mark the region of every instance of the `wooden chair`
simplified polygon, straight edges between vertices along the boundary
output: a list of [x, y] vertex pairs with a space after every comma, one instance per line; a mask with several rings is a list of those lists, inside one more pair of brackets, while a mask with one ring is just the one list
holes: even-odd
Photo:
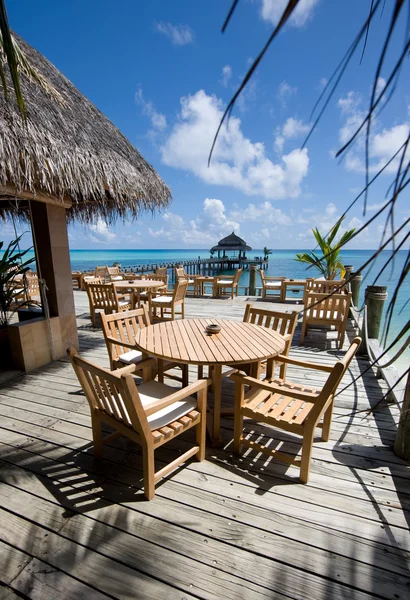
[[107, 270], [107, 266], [97, 266], [95, 269], [95, 271], [94, 276], [100, 278], [102, 283], [104, 283], [106, 282]]
[[187, 293], [189, 291], [195, 294], [195, 276], [189, 276], [185, 271], [183, 267], [177, 267], [175, 268], [176, 278], [176, 282], [186, 279], [188, 282]]
[[[206, 397], [208, 380], [200, 380], [180, 390], [154, 381], [147, 382], [137, 387], [132, 374], [137, 368], [133, 365], [111, 372], [81, 358], [74, 348], [69, 348], [68, 354], [79, 381], [88, 401], [91, 413], [92, 428], [95, 456], [101, 458], [104, 444], [122, 435], [126, 436], [141, 446], [143, 459], [144, 495], [149, 500], [155, 496], [155, 484], [163, 477], [195, 455], [201, 462], [205, 457], [206, 425]], [[155, 473], [154, 451], [160, 446], [192, 427], [196, 427], [196, 445]], [[115, 432], [103, 437], [102, 433], [102, 422], [113, 428]]]
[[[307, 368], [330, 373], [321, 391], [296, 383], [286, 382], [281, 379], [263, 381], [237, 373], [230, 376], [236, 383], [235, 390], [235, 414], [233, 451], [239, 454], [243, 446], [277, 457], [280, 461], [298, 466], [300, 470], [300, 482], [308, 483], [315, 427], [322, 428], [322, 441], [328, 441], [329, 437], [335, 393], [345, 373], [361, 342], [361, 338], [356, 337], [344, 357], [333, 366], [309, 363], [284, 356], [278, 357], [285, 363], [301, 367], [303, 373]], [[247, 417], [270, 426], [303, 436], [301, 458], [293, 458], [288, 455], [247, 439], [243, 434], [243, 417]], [[249, 386], [245, 395], [245, 385]]]
[[161, 287], [150, 291], [152, 292], [141, 290], [134, 290], [134, 304], [139, 307], [141, 304], [141, 302], [148, 302], [150, 297], [154, 297], [158, 294], [165, 295], [172, 293], [173, 292], [168, 290], [169, 276], [167, 275], [162, 275], [151, 274], [144, 276], [144, 280], [163, 281], [164, 285]]
[[157, 267], [156, 272], [155, 270], [155, 275], [161, 277], [166, 277], [167, 275], [167, 267]]
[[126, 300], [121, 300], [118, 296], [114, 283], [104, 284], [92, 282], [87, 282], [86, 289], [88, 295], [91, 319], [95, 328], [96, 326], [96, 309], [101, 310], [107, 314], [115, 312], [120, 312], [131, 309], [131, 303]]
[[330, 296], [325, 293], [318, 293], [310, 292], [307, 297], [303, 318], [301, 332], [300, 343], [304, 345], [304, 340], [309, 328], [313, 326], [319, 328], [329, 328], [334, 329], [337, 333], [338, 347], [342, 349], [351, 300], [351, 293], [335, 294]]
[[345, 293], [345, 280], [329, 280], [317, 278], [307, 278], [303, 297], [303, 302], [306, 306], [307, 300], [307, 295], [312, 292], [317, 293], [331, 294], [332, 292], [339, 293]]
[[231, 297], [233, 301], [235, 295], [238, 296], [238, 290], [239, 280], [243, 269], [237, 269], [233, 276], [223, 276], [215, 278], [213, 285], [213, 295], [218, 296], [222, 294], [226, 294], [228, 289], [232, 290], [231, 291]]
[[106, 280], [112, 282], [118, 281], [122, 281], [124, 277], [120, 274], [120, 270], [119, 267], [108, 267], [107, 265], [106, 270]]
[[37, 274], [27, 274], [25, 282], [26, 284], [26, 289], [27, 299], [38, 303], [41, 299], [40, 294], [39, 279]]
[[[246, 306], [243, 321], [272, 329], [280, 334], [285, 338], [286, 344], [285, 348], [282, 354], [284, 356], [288, 356], [290, 350], [296, 327], [299, 313], [297, 311], [285, 312], [276, 311], [257, 308], [248, 303]], [[272, 378], [274, 368], [279, 366], [279, 377], [286, 380], [286, 374], [287, 364], [275, 359], [270, 361], [262, 361], [260, 364], [260, 372], [266, 370], [266, 378]]]
[[287, 277], [275, 276], [266, 276], [264, 270], [260, 269], [259, 273], [261, 278], [262, 288], [262, 298], [265, 299], [269, 296], [277, 297], [281, 298], [282, 282]]
[[[109, 356], [111, 370], [117, 369], [129, 364], [133, 364], [137, 366], [142, 364], [142, 376], [144, 381], [153, 377], [151, 364], [148, 368], [144, 366], [146, 356], [135, 348], [135, 337], [140, 330], [151, 325], [149, 313], [145, 305], [140, 308], [132, 310], [108, 315], [101, 313], [101, 320], [103, 332]], [[168, 377], [182, 382], [183, 387], [188, 385], [188, 365], [183, 365], [159, 360], [155, 370], [158, 375], [158, 380], [163, 384], [164, 378], [164, 372], [177, 367], [182, 370], [182, 378], [168, 374]]]
[[[151, 303], [154, 317], [156, 317], [157, 308], [159, 308], [161, 318], [164, 318], [164, 311], [169, 310], [171, 311], [171, 320], [174, 320], [176, 314], [180, 314], [184, 319], [184, 302], [188, 286], [188, 279], [181, 279], [176, 282], [172, 296], [158, 296], [152, 299]], [[181, 313], [176, 313], [174, 309], [178, 306], [181, 306]]]

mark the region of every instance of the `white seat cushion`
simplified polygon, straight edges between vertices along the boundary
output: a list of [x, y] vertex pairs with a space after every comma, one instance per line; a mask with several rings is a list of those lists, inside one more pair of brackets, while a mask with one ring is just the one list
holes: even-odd
[[188, 284], [193, 284], [195, 281], [192, 279], [188, 279]]
[[119, 301], [119, 306], [124, 306], [130, 304], [130, 302], [125, 300]]
[[231, 280], [218, 280], [217, 283], [219, 284], [228, 285], [232, 285], [233, 281]]
[[118, 355], [118, 360], [125, 364], [135, 364], [140, 361], [142, 360], [142, 353], [136, 350], [131, 350], [119, 356]]
[[123, 277], [121, 276], [112, 276], [110, 277], [111, 281], [122, 281], [123, 279]]
[[[148, 417], [148, 422], [151, 430], [160, 428], [182, 417], [197, 407], [197, 400], [190, 396], [182, 401], [176, 402], [165, 408], [154, 413]], [[165, 384], [154, 381], [150, 381], [138, 386], [138, 391], [142, 405], [146, 408], [153, 402], [175, 393], [178, 390]]]
[[166, 296], [160, 296], [153, 299], [152, 300], [152, 304], [162, 304], [171, 303], [173, 299], [172, 297]]
[[281, 287], [281, 282], [265, 282], [265, 287], [277, 288]]

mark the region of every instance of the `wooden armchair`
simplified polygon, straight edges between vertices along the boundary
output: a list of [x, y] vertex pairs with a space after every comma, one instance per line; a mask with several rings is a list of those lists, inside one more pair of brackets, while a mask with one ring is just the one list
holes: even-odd
[[89, 300], [90, 314], [93, 325], [96, 327], [96, 310], [101, 310], [107, 314], [115, 312], [120, 312], [131, 309], [131, 303], [126, 300], [121, 300], [118, 296], [114, 283], [105, 284], [90, 282], [88, 282], [86, 288]]
[[155, 270], [155, 275], [161, 277], [166, 277], [167, 275], [167, 267], [157, 267], [156, 272]]
[[219, 277], [216, 277], [213, 284], [213, 295], [218, 296], [222, 294], [226, 294], [229, 289], [231, 290], [231, 297], [233, 301], [235, 295], [238, 296], [238, 292], [239, 280], [243, 269], [237, 269], [233, 276], [228, 276], [224, 275]]
[[181, 280], [186, 279], [188, 282], [187, 293], [189, 291], [195, 294], [195, 282], [196, 276], [191, 276], [186, 273], [183, 267], [176, 267], [175, 272], [176, 276], [176, 280], [177, 282]]
[[301, 332], [300, 343], [304, 344], [305, 337], [310, 327], [325, 328], [331, 328], [337, 332], [338, 347], [342, 349], [351, 300], [351, 293], [335, 294], [330, 296], [325, 293], [320, 293], [310, 292], [307, 297], [303, 318]]
[[[290, 350], [296, 327], [299, 313], [296, 311], [284, 312], [255, 308], [251, 304], [247, 304], [245, 310], [243, 321], [272, 329], [280, 334], [285, 338], [286, 344], [285, 348], [282, 354], [284, 356], [288, 356]], [[276, 359], [275, 360], [263, 361], [260, 364], [260, 371], [266, 371], [266, 378], [270, 379], [273, 375], [273, 369], [279, 366], [279, 377], [284, 380], [286, 377], [287, 364]]]
[[[172, 296], [164, 295], [166, 296], [158, 296], [152, 299], [151, 303], [154, 317], [157, 317], [157, 310], [159, 307], [161, 319], [163, 317], [169, 309], [171, 321], [175, 319], [175, 315], [180, 314], [184, 319], [184, 303], [188, 285], [188, 279], [181, 279], [176, 282]], [[176, 313], [174, 309], [178, 306], [181, 306], [181, 313]]]
[[345, 292], [345, 280], [327, 280], [323, 279], [307, 278], [303, 297], [303, 302], [306, 306], [307, 300], [307, 295], [310, 293], [319, 293], [330, 294], [334, 292], [340, 294]]
[[[328, 441], [329, 437], [335, 393], [361, 342], [361, 338], [356, 337], [344, 357], [333, 366], [308, 363], [284, 356], [278, 357], [285, 363], [301, 367], [303, 373], [307, 369], [313, 369], [330, 373], [322, 389], [318, 391], [297, 383], [286, 382], [281, 379], [263, 381], [237, 373], [230, 376], [236, 383], [235, 392], [234, 452], [239, 454], [242, 446], [276, 457], [282, 462], [292, 464], [300, 468], [300, 482], [308, 483], [314, 434], [316, 426], [322, 428], [322, 441]], [[287, 454], [277, 451], [246, 438], [243, 432], [243, 417], [247, 417], [270, 426], [303, 436], [301, 458], [293, 458]], [[245, 395], [245, 385], [249, 387]]]
[[259, 273], [261, 278], [262, 288], [262, 298], [264, 299], [270, 296], [277, 297], [281, 298], [282, 282], [287, 277], [277, 276], [266, 276], [264, 270], [260, 269]]
[[103, 284], [104, 283], [106, 282], [107, 272], [107, 267], [106, 265], [104, 266], [97, 266], [95, 269], [95, 271], [94, 276], [99, 278]]
[[122, 281], [124, 277], [120, 274], [120, 270], [119, 267], [108, 267], [107, 265], [106, 272], [106, 280], [112, 282], [118, 281]]
[[[155, 484], [163, 477], [195, 455], [201, 462], [205, 457], [206, 425], [206, 397], [208, 380], [201, 380], [177, 391], [172, 387], [153, 381], [146, 382], [137, 387], [132, 374], [137, 367], [131, 365], [113, 372], [103, 369], [79, 356], [74, 348], [69, 348], [68, 354], [79, 381], [88, 401], [91, 413], [95, 457], [101, 457], [104, 444], [122, 435], [126, 436], [141, 446], [143, 459], [144, 495], [149, 500], [155, 496]], [[154, 450], [191, 427], [196, 427], [196, 445], [155, 473]], [[115, 432], [103, 437], [102, 433], [102, 422], [113, 428]]]
[[109, 356], [111, 370], [121, 368], [126, 365], [133, 364], [142, 371], [142, 376], [144, 381], [151, 379], [155, 376], [152, 371], [152, 365], [155, 365], [155, 372], [158, 373], [158, 380], [163, 384], [164, 378], [164, 372], [177, 367], [182, 370], [182, 378], [174, 376], [168, 375], [171, 379], [175, 379], [182, 382], [183, 387], [188, 385], [188, 364], [184, 365], [158, 360], [158, 365], [154, 359], [147, 365], [144, 354], [135, 348], [135, 337], [140, 330], [151, 325], [149, 313], [145, 305], [139, 308], [133, 310], [107, 315], [101, 312], [101, 319], [103, 332]]

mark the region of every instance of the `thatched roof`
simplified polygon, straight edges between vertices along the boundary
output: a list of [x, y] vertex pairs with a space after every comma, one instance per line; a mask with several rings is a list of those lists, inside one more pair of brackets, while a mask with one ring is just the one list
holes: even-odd
[[170, 190], [156, 172], [117, 128], [88, 100], [42, 55], [14, 34], [17, 41], [30, 62], [61, 96], [60, 101], [42, 89], [36, 82], [21, 74], [20, 80], [27, 111], [26, 124], [22, 118], [15, 103], [8, 68], [4, 68], [9, 82], [9, 101], [6, 101], [0, 83], [0, 211], [8, 211], [5, 199], [6, 186], [16, 188], [18, 192], [44, 193], [59, 198], [70, 197], [74, 203], [68, 214], [86, 222], [100, 216], [108, 218], [130, 214], [135, 217], [142, 211], [150, 211], [167, 206], [171, 198]]
[[226, 250], [235, 250], [237, 251], [241, 250], [249, 251], [253, 249], [248, 246], [244, 240], [238, 236], [233, 232], [232, 233], [219, 241], [217, 245], [212, 248], [211, 251]]

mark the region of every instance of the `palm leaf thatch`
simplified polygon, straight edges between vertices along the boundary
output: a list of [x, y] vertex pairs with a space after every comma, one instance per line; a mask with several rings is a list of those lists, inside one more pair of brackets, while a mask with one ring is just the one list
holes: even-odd
[[[68, 212], [69, 218], [75, 218], [87, 223], [101, 217], [111, 222], [117, 217], [136, 217], [142, 212], [165, 208], [171, 200], [170, 190], [157, 173], [117, 128], [88, 100], [43, 56], [15, 34], [13, 35], [23, 56], [37, 76], [33, 77], [26, 69], [20, 69], [20, 84], [25, 104], [26, 116], [22, 115], [14, 95], [10, 92], [7, 99], [0, 93], [0, 216], [4, 217], [15, 210], [15, 203], [9, 201], [28, 196], [23, 193], [44, 194], [62, 200], [68, 197], [72, 199], [72, 207]], [[13, 88], [9, 71], [2, 56], [5, 77], [10, 89]], [[49, 85], [40, 85], [41, 81]], [[24, 208], [24, 201], [19, 206]]]

